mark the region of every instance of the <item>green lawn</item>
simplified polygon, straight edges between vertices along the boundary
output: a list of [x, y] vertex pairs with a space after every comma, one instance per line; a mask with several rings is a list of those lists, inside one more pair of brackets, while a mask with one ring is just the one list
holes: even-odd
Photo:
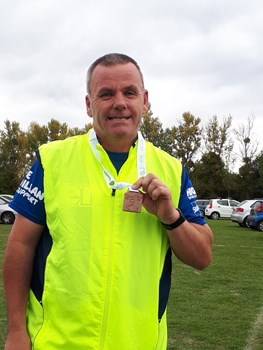
[[[169, 340], [168, 349], [175, 350], [263, 350], [263, 275], [261, 266], [263, 259], [263, 233], [242, 228], [228, 220], [208, 221], [215, 234], [215, 241], [213, 251], [213, 264], [204, 271], [200, 272], [182, 264], [174, 258], [173, 267], [173, 281], [168, 310], [168, 328]], [[6, 332], [6, 317], [4, 305], [2, 279], [1, 277], [0, 292], [0, 349], [3, 349]], [[0, 260], [2, 263], [3, 253], [10, 226], [0, 225]]]
[[263, 349], [263, 275], [262, 271], [263, 251], [263, 233], [249, 229], [242, 228], [228, 220], [212, 221], [208, 221], [214, 232], [215, 238], [213, 250], [213, 261], [210, 267], [201, 273], [174, 260], [173, 282], [168, 311], [169, 344], [168, 349], [177, 349], [184, 350], [188, 349], [205, 350], [237, 350], [241, 349], [252, 350]]

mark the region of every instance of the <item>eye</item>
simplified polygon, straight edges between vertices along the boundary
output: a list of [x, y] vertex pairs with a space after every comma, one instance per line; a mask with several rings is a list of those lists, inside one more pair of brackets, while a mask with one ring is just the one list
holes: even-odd
[[136, 96], [137, 94], [135, 93], [137, 92], [131, 89], [129, 89], [125, 91], [125, 95], [128, 97]]
[[99, 97], [103, 99], [104, 100], [110, 99], [112, 96], [113, 95], [111, 91], [102, 91], [99, 95]]

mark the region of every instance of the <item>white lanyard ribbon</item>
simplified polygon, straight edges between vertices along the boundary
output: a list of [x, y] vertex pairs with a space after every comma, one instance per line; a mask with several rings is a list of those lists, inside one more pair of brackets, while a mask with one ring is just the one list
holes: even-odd
[[[124, 182], [116, 182], [115, 178], [109, 172], [102, 164], [99, 150], [97, 150], [98, 140], [95, 132], [94, 129], [92, 129], [89, 136], [89, 142], [94, 155], [101, 165], [103, 172], [104, 178], [108, 187], [113, 189], [117, 189], [120, 190], [126, 188], [131, 188], [132, 184]], [[145, 141], [142, 135], [139, 130], [138, 133], [138, 141], [137, 158], [137, 162], [138, 178], [139, 178], [146, 175], [145, 149]]]

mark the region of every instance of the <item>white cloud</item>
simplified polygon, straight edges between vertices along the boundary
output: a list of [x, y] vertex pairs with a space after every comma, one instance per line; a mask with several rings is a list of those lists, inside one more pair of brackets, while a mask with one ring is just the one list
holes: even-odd
[[262, 46], [263, 26], [262, 22], [263, 6], [262, 0], [237, 1], [185, 0], [154, 0], [150, 2], [131, 1], [60, 0], [10, 0], [2, 6], [0, 16], [0, 128], [5, 119], [18, 121], [25, 129], [32, 120], [44, 124], [53, 117], [72, 126], [82, 127], [89, 120], [86, 114], [84, 102], [85, 90], [85, 76], [88, 66], [100, 55], [115, 51], [127, 53], [136, 59], [144, 72], [146, 85], [149, 90], [154, 115], [158, 116], [164, 125], [172, 125], [186, 110], [205, 120], [214, 115], [223, 118], [231, 114], [235, 124], [247, 118], [251, 114], [255, 115], [257, 128], [262, 130], [263, 122], [262, 80], [263, 82]]

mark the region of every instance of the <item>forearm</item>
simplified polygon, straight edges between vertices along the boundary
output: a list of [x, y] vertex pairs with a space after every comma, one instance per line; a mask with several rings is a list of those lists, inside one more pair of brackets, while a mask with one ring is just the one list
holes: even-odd
[[37, 245], [43, 230], [43, 226], [34, 223], [17, 213], [16, 219], [9, 236], [6, 249], [3, 266], [3, 274], [7, 308], [8, 320], [8, 328], [9, 332], [24, 330], [26, 329], [26, 310], [33, 266], [33, 262]]
[[208, 225], [200, 225], [192, 223], [186, 221], [175, 229], [171, 231], [167, 230], [167, 234], [172, 248], [175, 255], [184, 263], [201, 270], [207, 267], [210, 263], [212, 259], [212, 254], [213, 234], [211, 230]]
[[7, 244], [3, 266], [3, 270], [4, 286], [6, 298], [8, 322], [8, 334], [5, 346], [5, 350], [31, 350], [31, 343], [28, 335], [26, 323], [26, 311], [30, 286], [34, 258], [37, 244], [43, 231], [43, 226], [34, 223], [19, 214], [17, 214], [15, 222], [12, 227]]
[[32, 271], [32, 264], [34, 256], [33, 252], [29, 248], [28, 246], [21, 242], [14, 241], [11, 237], [6, 250], [3, 268], [4, 286], [6, 298], [8, 321], [8, 327], [9, 331], [15, 331], [26, 327], [25, 318], [28, 295]]

